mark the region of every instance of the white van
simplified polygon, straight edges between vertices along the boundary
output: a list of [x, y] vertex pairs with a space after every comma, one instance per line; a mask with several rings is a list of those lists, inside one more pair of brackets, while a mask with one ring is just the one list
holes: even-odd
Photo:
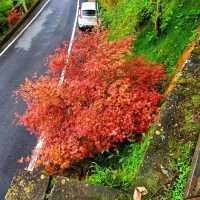
[[80, 29], [89, 28], [91, 28], [98, 25], [98, 14], [97, 12], [98, 10], [96, 2], [84, 2], [81, 4], [81, 8], [79, 10], [78, 21], [78, 25]]

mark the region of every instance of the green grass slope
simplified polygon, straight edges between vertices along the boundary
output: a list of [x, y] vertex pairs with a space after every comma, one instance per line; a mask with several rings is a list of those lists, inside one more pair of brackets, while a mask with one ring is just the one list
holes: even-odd
[[[195, 38], [196, 34], [196, 29], [200, 23], [200, 1], [194, 0], [159, 0], [161, 5], [162, 9], [160, 14], [156, 12], [156, 6], [154, 1], [144, 0], [121, 0], [113, 9], [102, 12], [102, 18], [103, 24], [109, 27], [109, 39], [112, 40], [124, 37], [131, 35], [136, 36], [133, 46], [133, 52], [137, 55], [143, 55], [146, 59], [155, 61], [162, 64], [166, 65], [166, 71], [170, 74], [172, 73], [175, 67], [176, 63], [184, 48]], [[159, 14], [161, 18], [161, 35], [157, 38], [154, 28], [155, 19], [156, 19]]]

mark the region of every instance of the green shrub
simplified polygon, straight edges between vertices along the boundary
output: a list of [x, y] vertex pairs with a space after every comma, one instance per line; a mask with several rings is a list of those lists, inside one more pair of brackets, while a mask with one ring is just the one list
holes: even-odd
[[108, 27], [111, 22], [112, 22], [112, 16], [113, 18], [112, 13], [113, 12], [108, 11], [103, 8], [101, 8], [100, 13], [101, 21], [101, 25], [105, 26], [103, 27]]
[[129, 187], [133, 184], [133, 180], [143, 159], [144, 153], [149, 144], [149, 139], [147, 136], [141, 144], [136, 143], [133, 141], [128, 144], [121, 144], [123, 145], [117, 149], [119, 149], [116, 154], [110, 153], [109, 152], [109, 156], [105, 156], [105, 154], [101, 155], [99, 154], [96, 158], [96, 162], [93, 167], [92, 174], [91, 176], [87, 177], [86, 182], [92, 184], [100, 184], [117, 188], [120, 188], [127, 191]]
[[109, 39], [111, 40], [121, 38], [126, 36], [135, 32], [138, 24], [139, 24], [145, 19], [149, 17], [151, 12], [152, 12], [152, 7], [148, 0], [121, 0], [123, 1], [119, 2], [112, 12], [112, 21], [110, 29]]
[[169, 187], [164, 195], [167, 199], [178, 200], [184, 200], [184, 193], [187, 181], [188, 176], [191, 168], [190, 169], [191, 161], [191, 151], [192, 145], [189, 141], [189, 143], [183, 145], [182, 148], [182, 153], [181, 157], [174, 161], [173, 165], [174, 171], [176, 171], [178, 175], [177, 176], [177, 177], [173, 183], [170, 188]]

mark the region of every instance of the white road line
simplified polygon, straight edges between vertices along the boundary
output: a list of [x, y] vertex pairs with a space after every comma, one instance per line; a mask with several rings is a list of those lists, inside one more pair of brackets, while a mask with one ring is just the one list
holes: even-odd
[[[73, 29], [72, 34], [71, 36], [69, 45], [67, 55], [67, 61], [68, 63], [68, 59], [71, 53], [73, 43], [75, 36], [77, 22], [78, 18], [78, 14], [79, 8], [80, 0], [78, 0], [77, 3], [76, 13]], [[62, 85], [63, 81], [64, 81], [65, 71], [63, 68], [61, 75], [59, 85]]]
[[33, 171], [35, 164], [38, 159], [39, 152], [43, 145], [43, 141], [44, 142], [42, 137], [40, 137], [36, 146], [34, 150], [34, 156], [32, 156], [32, 158], [28, 166], [27, 170], [29, 171]]
[[[40, 137], [36, 146], [34, 150], [35, 152], [35, 154], [33, 155], [31, 160], [27, 169], [29, 171], [33, 171], [40, 152], [40, 150], [42, 147], [44, 143], [44, 138]], [[75, 36], [76, 28], [78, 17], [78, 12], [79, 8], [80, 0], [77, 0], [77, 7], [75, 19], [72, 32], [69, 45], [68, 49], [67, 58], [67, 62], [68, 60], [68, 59], [70, 55], [72, 48], [73, 43]], [[59, 85], [62, 85], [62, 82], [63, 84], [65, 73], [63, 68], [61, 75], [59, 83]]]
[[21, 36], [29, 27], [36, 19], [41, 13], [51, 0], [47, 0], [45, 3], [37, 13], [32, 19], [16, 37], [6, 46], [4, 50], [1, 51], [3, 52], [0, 52], [0, 57], [14, 44], [16, 40], [18, 40]]

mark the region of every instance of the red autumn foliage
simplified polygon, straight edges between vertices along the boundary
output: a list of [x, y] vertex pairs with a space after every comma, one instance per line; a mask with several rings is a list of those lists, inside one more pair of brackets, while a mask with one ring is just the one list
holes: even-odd
[[49, 56], [47, 62], [48, 60], [48, 67], [50, 72], [55, 73], [59, 72], [63, 69], [66, 64], [67, 56], [67, 46], [64, 42], [64, 44], [62, 48], [57, 48], [54, 53], [54, 54]]
[[8, 26], [11, 27], [15, 25], [19, 20], [21, 17], [21, 13], [19, 9], [13, 9], [15, 10], [11, 10], [8, 15], [7, 18]]
[[[67, 63], [63, 61], [63, 53], [66, 48], [57, 50], [49, 59], [49, 70], [55, 74], [46, 75], [32, 81], [28, 79], [19, 89], [17, 94], [21, 96], [27, 105], [27, 110], [19, 119], [20, 123], [26, 126], [28, 130], [35, 134], [38, 137], [44, 138], [44, 144], [40, 153], [40, 164], [46, 167], [46, 169], [52, 172], [56, 169], [64, 169], [70, 167], [70, 165], [87, 157], [91, 157], [98, 153], [114, 146], [119, 142], [132, 138], [134, 134], [139, 134], [147, 130], [158, 112], [157, 104], [162, 96], [156, 89], [157, 85], [165, 78], [163, 67], [155, 63], [145, 63], [144, 58], [139, 58], [126, 62], [123, 55], [129, 53], [130, 39], [124, 39], [110, 43], [105, 40], [106, 33], [99, 33], [83, 34], [75, 41], [71, 56], [69, 58]], [[59, 62], [65, 69], [65, 78], [63, 84], [58, 87], [59, 77]]]

